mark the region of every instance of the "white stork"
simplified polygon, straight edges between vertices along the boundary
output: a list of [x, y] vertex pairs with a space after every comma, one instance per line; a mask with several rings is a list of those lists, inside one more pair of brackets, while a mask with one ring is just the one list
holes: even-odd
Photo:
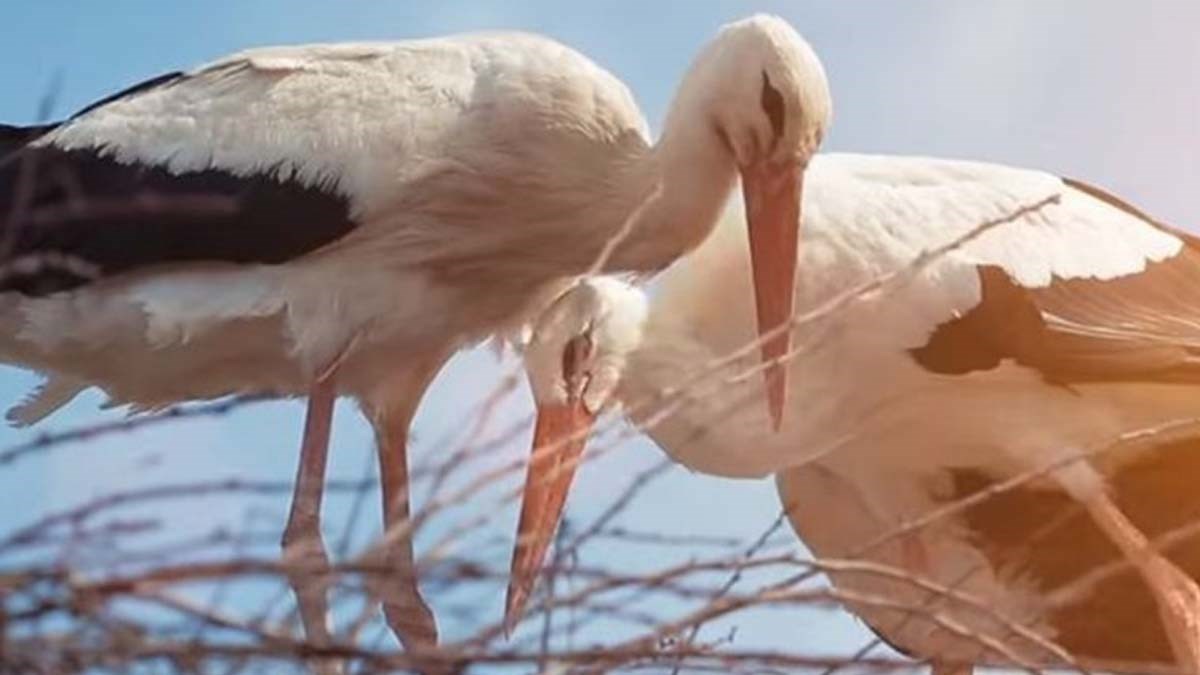
[[[952, 673], [981, 662], [1060, 663], [1065, 652], [1083, 661], [1132, 664], [1133, 672], [1174, 663], [1188, 673], [1200, 672], [1200, 539], [1185, 527], [1161, 553], [1151, 541], [1200, 517], [1200, 239], [1163, 225], [1098, 188], [1036, 171], [957, 161], [862, 155], [819, 155], [809, 166], [804, 199], [804, 237], [796, 289], [798, 320], [794, 327], [787, 425], [776, 435], [763, 411], [744, 345], [754, 341], [752, 309], [743, 300], [747, 252], [733, 235], [742, 222], [730, 215], [706, 243], [666, 273], [653, 308], [632, 288], [604, 277], [582, 283], [554, 302], [537, 325], [525, 359], [539, 412], [535, 443], [550, 481], [527, 486], [521, 543], [550, 537], [590, 421], [610, 402], [619, 402], [674, 459], [697, 471], [736, 478], [774, 474], [794, 528], [818, 557], [862, 557], [955, 590], [942, 596], [903, 580], [850, 570], [831, 575], [838, 586], [940, 615], [1009, 649], [1004, 655], [913, 614], [862, 603], [850, 606], [896, 648], [937, 662], [935, 672]], [[863, 546], [974, 494], [978, 502], [865, 551]], [[860, 295], [848, 293], [889, 275], [891, 280]], [[961, 239], [941, 257], [920, 255]]]
[[[319, 532], [319, 513], [332, 403], [339, 394], [356, 398], [377, 431], [386, 521], [390, 527], [408, 516], [405, 440], [410, 420], [429, 381], [453, 352], [515, 324], [554, 294], [563, 280], [591, 269], [657, 272], [705, 238], [740, 175], [756, 254], [755, 284], [763, 329], [784, 323], [791, 310], [801, 179], [829, 121], [831, 105], [823, 68], [809, 47], [783, 19], [759, 15], [725, 27], [700, 54], [680, 87], [658, 144], [649, 144], [644, 120], [625, 86], [584, 56], [547, 38], [524, 34], [468, 35], [390, 43], [313, 45], [250, 50], [186, 72], [157, 77], [90, 106], [60, 124], [0, 128], [0, 360], [44, 373], [47, 383], [8, 414], [17, 424], [32, 424], [92, 385], [137, 412], [187, 400], [251, 393], [309, 397], [295, 497], [283, 541], [306, 632], [317, 645], [330, 643], [325, 592], [328, 564]], [[410, 646], [435, 641], [435, 623], [416, 590], [409, 537], [394, 537], [383, 562], [398, 570], [380, 589], [389, 626]], [[787, 351], [786, 338], [763, 348], [768, 357]], [[771, 391], [783, 392], [782, 372], [775, 371]]]

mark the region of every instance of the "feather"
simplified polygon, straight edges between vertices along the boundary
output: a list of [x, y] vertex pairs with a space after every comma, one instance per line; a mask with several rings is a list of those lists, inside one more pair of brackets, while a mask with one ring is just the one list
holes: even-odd
[[6, 420], [14, 427], [25, 427], [35, 424], [67, 404], [90, 385], [86, 383], [66, 376], [50, 375], [46, 380], [27, 394], [20, 402], [8, 409], [5, 415]]

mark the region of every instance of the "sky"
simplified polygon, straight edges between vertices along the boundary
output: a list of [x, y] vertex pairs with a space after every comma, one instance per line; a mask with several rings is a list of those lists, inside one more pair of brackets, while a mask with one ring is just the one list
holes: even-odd
[[[192, 0], [71, 3], [8, 1], [0, 37], [0, 122], [34, 122], [40, 96], [54, 89], [58, 116], [141, 79], [257, 45], [366, 39], [401, 39], [483, 29], [521, 29], [548, 34], [585, 53], [629, 84], [656, 132], [674, 89], [693, 55], [721, 24], [756, 12], [778, 13], [809, 39], [823, 60], [832, 84], [836, 113], [825, 151], [910, 154], [975, 159], [1048, 170], [1104, 186], [1168, 223], [1194, 230], [1200, 222], [1195, 196], [1200, 180], [1200, 4], [1190, 0], [1120, 3], [1089, 0], [915, 0], [892, 2], [793, 0], [683, 0], [568, 3], [534, 0], [413, 2], [397, 0]], [[0, 530], [110, 490], [167, 480], [235, 475], [284, 481], [293, 476], [302, 412], [299, 403], [271, 403], [218, 419], [205, 419], [66, 448], [0, 469]], [[772, 481], [723, 481], [675, 469], [633, 503], [628, 517], [638, 528], [755, 538], [779, 510]], [[414, 463], [437, 448], [431, 441], [461, 426], [462, 415], [508, 367], [479, 350], [456, 359], [429, 392], [415, 423]], [[870, 637], [851, 617], [827, 611], [783, 620], [748, 620], [739, 625], [740, 641], [832, 652], [851, 650]], [[602, 510], [639, 470], [662, 458], [655, 446], [641, 439], [581, 473], [568, 516], [583, 519]], [[341, 406], [336, 422], [331, 475], [358, 478], [371, 454], [369, 433], [351, 406]], [[184, 529], [241, 519], [245, 505], [211, 500], [204, 508], [172, 513], [172, 525]], [[43, 424], [41, 430], [62, 429], [115, 417], [96, 409], [101, 397], [87, 394]], [[37, 379], [16, 369], [0, 369], [0, 402], [17, 401]], [[262, 503], [261, 527], [278, 532], [286, 513], [286, 494]], [[501, 409], [502, 418], [518, 419], [529, 412], [528, 394], [521, 390]], [[0, 429], [0, 449], [31, 437], [30, 430]], [[501, 539], [513, 531], [514, 507], [490, 525]], [[515, 458], [527, 436], [502, 451]], [[587, 549], [586, 555], [634, 555]]]

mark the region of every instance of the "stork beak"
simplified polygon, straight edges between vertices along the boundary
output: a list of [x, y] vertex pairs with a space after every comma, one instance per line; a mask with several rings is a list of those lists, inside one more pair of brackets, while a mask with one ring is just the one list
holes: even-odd
[[595, 418], [579, 399], [567, 403], [540, 406], [537, 413], [532, 452], [523, 494], [523, 499], [506, 600], [505, 627], [508, 632], [519, 622], [545, 555], [558, 524], [570, 486]]
[[750, 244], [758, 329], [761, 342], [761, 356], [765, 366], [764, 375], [771, 417], [776, 431], [782, 427], [787, 387], [787, 369], [782, 360], [791, 348], [791, 329], [783, 329], [767, 338], [770, 332], [790, 321], [793, 313], [803, 179], [803, 166], [795, 163], [778, 164], [763, 162], [743, 167], [741, 171]]

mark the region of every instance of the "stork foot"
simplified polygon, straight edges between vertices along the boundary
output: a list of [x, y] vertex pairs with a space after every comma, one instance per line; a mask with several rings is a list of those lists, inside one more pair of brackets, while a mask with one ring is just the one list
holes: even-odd
[[394, 574], [392, 578], [384, 580], [381, 595], [384, 614], [388, 625], [407, 651], [415, 653], [437, 647], [438, 631], [433, 613], [422, 597], [413, 578], [403, 578]]
[[381, 550], [370, 565], [374, 569], [365, 577], [372, 596], [380, 599], [387, 624], [407, 652], [416, 653], [437, 647], [438, 632], [433, 612], [421, 595], [411, 560], [403, 554], [399, 555], [399, 559]]
[[382, 601], [382, 607], [387, 625], [403, 646], [407, 655], [414, 659], [414, 670], [422, 675], [441, 675], [450, 671], [435, 660], [424, 656], [437, 648], [438, 632], [433, 613], [421, 595], [415, 577], [410, 573], [400, 572], [397, 565], [388, 564], [389, 571], [381, 576], [377, 593]]

